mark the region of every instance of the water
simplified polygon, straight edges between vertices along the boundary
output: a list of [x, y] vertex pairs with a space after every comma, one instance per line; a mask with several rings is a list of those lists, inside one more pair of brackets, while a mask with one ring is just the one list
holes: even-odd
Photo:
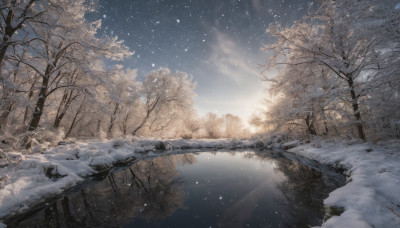
[[201, 227], [304, 227], [320, 225], [324, 215], [323, 200], [332, 191], [344, 183], [344, 177], [336, 172], [305, 159], [293, 157], [289, 159], [281, 154], [259, 153], [252, 151], [234, 152], [212, 152], [190, 153], [159, 157], [137, 162], [128, 167], [119, 168], [97, 180], [88, 181], [57, 199], [37, 207], [29, 212], [7, 220], [6, 224], [10, 227]]

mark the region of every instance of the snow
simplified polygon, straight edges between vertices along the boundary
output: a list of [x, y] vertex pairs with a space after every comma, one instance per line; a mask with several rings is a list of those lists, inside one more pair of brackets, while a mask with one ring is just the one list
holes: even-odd
[[345, 169], [348, 176], [348, 183], [344, 186], [333, 191], [323, 203], [327, 206], [344, 207], [344, 212], [339, 216], [334, 216], [321, 226], [324, 227], [400, 227], [400, 200], [399, 196], [400, 184], [400, 141], [396, 140], [377, 143], [355, 143], [332, 140], [317, 142], [298, 146], [288, 151], [318, 161], [323, 164], [329, 165]]
[[129, 162], [135, 159], [139, 159], [167, 154], [180, 153], [187, 149], [230, 149], [255, 147], [272, 148], [286, 148], [289, 152], [306, 157], [324, 164], [344, 169], [349, 182], [344, 186], [333, 191], [324, 202], [327, 207], [332, 206], [345, 209], [341, 216], [334, 216], [326, 221], [321, 227], [400, 227], [400, 199], [398, 195], [400, 187], [400, 140], [387, 141], [376, 143], [365, 143], [358, 141], [322, 140], [315, 139], [307, 144], [298, 140], [284, 142], [278, 137], [268, 139], [255, 139], [241, 140], [231, 139], [209, 140], [161, 140], [136, 138], [95, 141], [81, 141], [73, 143], [61, 142], [59, 146], [47, 150], [39, 149], [40, 153], [25, 154], [18, 152], [7, 152], [7, 158], [9, 162], [8, 166], [0, 169], [0, 218], [11, 214], [25, 211], [30, 207], [83, 181], [85, 177], [108, 169], [118, 162]]
[[354, 209], [350, 209], [346, 211], [339, 217], [335, 216], [328, 220], [323, 226], [324, 227], [330, 228], [339, 227], [349, 227], [366, 228], [370, 228], [371, 226], [363, 220], [362, 215], [359, 214], [358, 211], [352, 210]]

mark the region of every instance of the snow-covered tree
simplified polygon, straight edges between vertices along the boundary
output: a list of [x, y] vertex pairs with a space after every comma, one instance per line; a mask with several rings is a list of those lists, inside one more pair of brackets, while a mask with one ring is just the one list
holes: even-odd
[[47, 24], [41, 24], [32, 28], [37, 38], [36, 40], [31, 42], [30, 48], [34, 54], [33, 58], [24, 58], [20, 56], [15, 56], [14, 60], [29, 66], [36, 71], [41, 78], [41, 84], [36, 103], [31, 120], [28, 127], [29, 131], [35, 130], [38, 126], [44, 109], [47, 98], [61, 88], [76, 88], [82, 89], [85, 85], [78, 85], [75, 80], [70, 79], [79, 75], [87, 78], [91, 78], [92, 83], [100, 76], [98, 70], [93, 68], [93, 63], [99, 54], [103, 54], [108, 58], [121, 60], [133, 54], [116, 39], [99, 39], [95, 37], [96, 32], [99, 27], [99, 23], [90, 23], [85, 20], [84, 16], [88, 9], [83, 1], [66, 1], [58, 1], [57, 11], [50, 15], [44, 14], [49, 21], [56, 20], [58, 24], [54, 26]]
[[222, 137], [223, 133], [223, 126], [224, 122], [223, 119], [218, 117], [217, 114], [211, 113], [207, 113], [204, 119], [203, 123], [203, 127], [206, 133], [206, 137], [209, 138], [218, 138]]
[[18, 88], [13, 81], [10, 74], [4, 68], [7, 51], [10, 47], [17, 47], [28, 44], [32, 37], [27, 36], [25, 27], [29, 27], [33, 23], [37, 22], [39, 17], [45, 12], [43, 8], [39, 7], [34, 7], [34, 5], [42, 1], [38, 0], [24, 0], [20, 1], [12, 0], [2, 0], [0, 3], [0, 11], [1, 15], [0, 20], [0, 81], [2, 85], [2, 91], [0, 105], [0, 129], [7, 123], [7, 119], [12, 107], [15, 102], [14, 98], [15, 92]]
[[132, 125], [132, 119], [134, 116], [134, 106], [138, 104], [140, 95], [141, 85], [140, 83], [136, 81], [136, 77], [137, 71], [130, 69], [124, 70], [122, 65], [116, 65], [110, 73], [110, 84], [108, 89], [109, 93], [110, 101], [108, 107], [111, 109], [106, 113], [109, 113], [110, 119], [109, 124], [107, 128], [107, 133], [108, 137], [112, 137], [114, 127], [119, 127], [120, 131], [127, 136], [130, 125]]
[[246, 135], [245, 127], [242, 120], [239, 116], [237, 116], [230, 114], [225, 114], [223, 117], [225, 129], [224, 133], [224, 137], [229, 138], [238, 138], [245, 137]]
[[[389, 41], [385, 36], [386, 32], [376, 32], [385, 28], [377, 16], [371, 19], [371, 13], [366, 13], [363, 9], [373, 11], [381, 8], [382, 4], [377, 1], [350, 1], [328, 1], [321, 2], [320, 7], [313, 13], [302, 20], [294, 23], [291, 27], [283, 28], [278, 24], [270, 26], [269, 31], [272, 36], [276, 37], [275, 43], [265, 46], [265, 49], [270, 50], [274, 53], [266, 66], [267, 70], [275, 68], [282, 72], [277, 80], [265, 76], [264, 80], [271, 82], [272, 90], [281, 89], [284, 97], [298, 101], [297, 107], [291, 106], [295, 110], [295, 116], [304, 119], [310, 133], [315, 133], [311, 122], [318, 110], [325, 115], [324, 108], [336, 102], [333, 106], [342, 118], [348, 120], [347, 112], [350, 108], [353, 118], [353, 125], [357, 128], [358, 136], [362, 139], [366, 139], [365, 126], [368, 117], [363, 117], [369, 110], [374, 109], [368, 101], [377, 94], [370, 93], [383, 81], [378, 79], [382, 76], [383, 64], [388, 67], [390, 64], [384, 64], [385, 49], [396, 44], [393, 40]], [[391, 8], [385, 7], [395, 15], [399, 15], [394, 6], [394, 1], [390, 1]], [[306, 75], [312, 75], [308, 82], [304, 80]], [[391, 34], [395, 34], [397, 30], [391, 28]], [[282, 88], [282, 83], [288, 84], [287, 88]], [[303, 82], [296, 82], [296, 79], [304, 79]], [[305, 118], [298, 115], [307, 113]], [[308, 70], [304, 76], [304, 69]], [[364, 4], [361, 8], [360, 4]]]
[[143, 84], [143, 93], [142, 98], [143, 102], [142, 106], [143, 110], [142, 116], [137, 125], [132, 132], [132, 135], [136, 135], [138, 131], [142, 129], [147, 124], [149, 132], [160, 131], [167, 127], [176, 117], [176, 114], [180, 112], [183, 109], [191, 109], [193, 103], [194, 89], [195, 84], [187, 74], [183, 72], [178, 72], [172, 73], [168, 68], [160, 68], [159, 70], [153, 71], [148, 74], [144, 83]]
[[[5, 0], [0, 3], [1, 16], [0, 20], [1, 44], [0, 93], [1, 97], [0, 106], [0, 117], [1, 137], [9, 135], [21, 135], [23, 144], [28, 148], [27, 138], [44, 131], [65, 132], [65, 136], [97, 135], [103, 124], [107, 125], [106, 121], [101, 122], [112, 107], [104, 103], [116, 97], [115, 88], [118, 84], [118, 76], [112, 77], [112, 66], [106, 66], [128, 58], [133, 54], [118, 38], [112, 38], [105, 36], [100, 36], [97, 32], [101, 25], [101, 21], [88, 22], [85, 15], [93, 10], [91, 1], [79, 0]], [[134, 78], [130, 78], [124, 85], [137, 84]], [[125, 107], [128, 102], [118, 108], [118, 113], [126, 112]], [[127, 92], [122, 92], [119, 99], [123, 99]], [[126, 75], [134, 72], [126, 70]]]

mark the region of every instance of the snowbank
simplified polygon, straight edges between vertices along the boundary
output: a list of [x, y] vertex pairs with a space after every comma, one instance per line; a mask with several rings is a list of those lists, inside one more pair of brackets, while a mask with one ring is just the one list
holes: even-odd
[[325, 164], [346, 169], [348, 183], [344, 186], [332, 192], [324, 202], [327, 207], [334, 206], [337, 208], [343, 208], [344, 212], [339, 216], [334, 216], [325, 222], [321, 227], [400, 227], [400, 140], [381, 142], [376, 144], [370, 143], [355, 143], [331, 140], [326, 141], [314, 142], [289, 149], [289, 152], [297, 154], [319, 162]]

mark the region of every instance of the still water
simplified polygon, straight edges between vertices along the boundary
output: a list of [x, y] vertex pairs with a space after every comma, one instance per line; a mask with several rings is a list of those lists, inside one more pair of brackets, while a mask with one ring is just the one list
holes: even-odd
[[40, 206], [25, 214], [5, 221], [9, 227], [203, 227], [304, 227], [320, 225], [324, 216], [323, 201], [329, 193], [344, 183], [344, 177], [334, 171], [304, 159], [294, 158], [289, 159], [283, 154], [261, 153], [247, 150], [247, 151], [213, 152], [200, 152], [163, 156], [136, 162], [128, 167], [119, 168], [95, 180], [89, 181], [57, 199]]

